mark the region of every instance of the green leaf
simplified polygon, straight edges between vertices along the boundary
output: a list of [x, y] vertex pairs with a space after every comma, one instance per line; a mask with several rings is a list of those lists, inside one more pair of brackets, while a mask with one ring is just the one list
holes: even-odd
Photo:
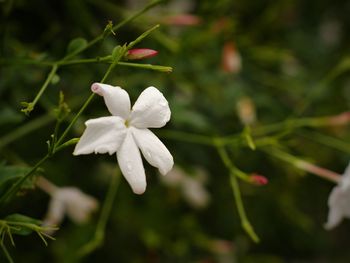
[[67, 50], [67, 54], [71, 54], [81, 50], [84, 49], [87, 45], [87, 40], [83, 38], [74, 38], [76, 39], [71, 40], [68, 46]]
[[115, 61], [118, 57], [118, 59], [124, 55], [127, 50], [126, 46], [124, 46], [126, 45], [122, 46], [119, 45], [115, 47], [112, 52], [112, 60]]
[[24, 215], [18, 214], [13, 214], [8, 216], [4, 219], [6, 220], [8, 225], [13, 226], [11, 229], [12, 234], [23, 235], [28, 235], [32, 233], [34, 229], [32, 229], [34, 228], [29, 226], [19, 225], [22, 223], [26, 224], [30, 224], [38, 226], [41, 226], [42, 222], [41, 220], [35, 219]]
[[12, 124], [16, 124], [21, 122], [24, 118], [23, 114], [21, 114], [9, 107], [1, 107], [0, 110], [0, 125]]
[[68, 105], [65, 101], [64, 94], [62, 91], [60, 91], [59, 96], [58, 107], [55, 109], [54, 110], [55, 116], [56, 114], [56, 119], [60, 122], [64, 120], [67, 117], [71, 110], [70, 109]]
[[[15, 181], [19, 179], [29, 172], [31, 169], [30, 167], [16, 166], [6, 166], [2, 164], [0, 164], [0, 195], [5, 190]], [[33, 189], [34, 187], [34, 181], [30, 179], [26, 180], [24, 184], [22, 185], [22, 189]]]

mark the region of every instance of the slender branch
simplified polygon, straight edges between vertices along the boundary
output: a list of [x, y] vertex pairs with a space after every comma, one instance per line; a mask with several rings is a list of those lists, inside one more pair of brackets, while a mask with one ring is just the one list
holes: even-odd
[[46, 114], [46, 115], [39, 117], [36, 119], [32, 120], [25, 124], [15, 129], [10, 133], [7, 134], [0, 138], [0, 148], [2, 148], [7, 145], [14, 141], [30, 132], [31, 132], [46, 125], [55, 120], [55, 117], [51, 114]]
[[98, 223], [94, 234], [93, 238], [78, 251], [78, 255], [81, 257], [85, 256], [89, 254], [101, 245], [102, 245], [104, 239], [107, 221], [110, 216], [114, 201], [118, 188], [120, 180], [120, 173], [116, 174], [112, 174], [111, 183], [110, 181], [109, 187], [104, 203]]
[[107, 32], [105, 32], [89, 42], [88, 42], [86, 46], [74, 52], [73, 52], [62, 59], [62, 61], [66, 61], [73, 57], [89, 48], [105, 38], [106, 36], [110, 35], [112, 31], [116, 31], [117, 30], [126, 24], [140, 16], [144, 13], [146, 12], [153, 7], [164, 1], [165, 0], [156, 0], [154, 1], [153, 1], [147, 5], [142, 9], [119, 23], [117, 25], [113, 26], [111, 30]]
[[197, 134], [186, 132], [170, 130], [163, 129], [163, 130], [157, 132], [158, 135], [163, 138], [177, 140], [187, 142], [198, 144], [201, 144], [213, 146], [214, 144], [212, 137], [204, 135]]
[[1, 247], [3, 251], [5, 256], [9, 263], [14, 263], [13, 259], [12, 258], [7, 249], [3, 243], [3, 241], [1, 241]]
[[255, 232], [252, 226], [247, 217], [244, 207], [238, 182], [236, 177], [237, 175], [237, 171], [238, 169], [234, 166], [229, 157], [225, 149], [221, 144], [219, 141], [216, 145], [217, 150], [223, 162], [229, 171], [230, 173], [230, 182], [238, 212], [239, 216], [241, 220], [241, 224], [243, 228], [250, 237], [254, 242], [259, 242], [259, 238]]
[[340, 179], [341, 179], [341, 175], [332, 171], [329, 170], [315, 165], [305, 161], [286, 152], [280, 149], [273, 147], [267, 147], [265, 148], [261, 148], [261, 150], [270, 155], [276, 158], [292, 165], [300, 169], [308, 172], [318, 176], [334, 183], [339, 183]]
[[20, 111], [24, 112], [27, 116], [33, 110], [38, 101], [41, 97], [44, 92], [47, 88], [49, 84], [52, 80], [56, 73], [58, 69], [58, 65], [56, 64], [54, 64], [44, 83], [37, 94], [32, 102], [28, 103], [24, 103], [25, 108]]
[[[54, 148], [59, 147], [60, 145], [63, 141], [67, 135], [68, 133], [76, 122], [80, 116], [84, 111], [90, 103], [94, 97], [95, 95], [93, 92], [85, 102], [73, 119], [68, 126], [64, 131], [57, 141]], [[58, 150], [55, 149], [53, 153], [54, 153]]]
[[[80, 109], [68, 126], [57, 141], [54, 146], [54, 150], [50, 153], [46, 154], [41, 160], [39, 160], [31, 170], [12, 185], [0, 198], [0, 204], [4, 204], [9, 199], [19, 190], [21, 186], [30, 176], [34, 174], [39, 167], [48, 159], [57, 152], [56, 147], [60, 147], [68, 133], [76, 122], [79, 117], [90, 103], [94, 97], [95, 93], [92, 93]], [[152, 7], [164, 0], [156, 0], [147, 5], [145, 8], [138, 12], [136, 14], [121, 22], [112, 29], [115, 30], [126, 24], [142, 14]], [[58, 68], [58, 64], [54, 64], [48, 77], [33, 102], [33, 106], [37, 102], [42, 94], [45, 90], [55, 74]], [[107, 78], [113, 69], [121, 59], [124, 55], [128, 49], [127, 47], [121, 49], [121, 50], [114, 59], [114, 60], [107, 70], [101, 81], [103, 83]], [[89, 42], [87, 46], [65, 57], [63, 60], [67, 60], [72, 57], [81, 52], [88, 47], [101, 40], [103, 35], [102, 35]], [[137, 40], [143, 39], [150, 31], [146, 34], [142, 34]], [[107, 32], [108, 34], [111, 32]]]
[[323, 134], [316, 132], [304, 131], [300, 131], [302, 132], [298, 132], [298, 135], [302, 136], [308, 139], [319, 143], [334, 149], [350, 154], [350, 145], [348, 142]]
[[47, 154], [38, 162], [36, 164], [27, 174], [22, 177], [7, 190], [0, 198], [0, 204], [3, 204], [11, 198], [20, 188], [23, 183], [32, 175], [33, 175], [36, 171], [50, 156]]

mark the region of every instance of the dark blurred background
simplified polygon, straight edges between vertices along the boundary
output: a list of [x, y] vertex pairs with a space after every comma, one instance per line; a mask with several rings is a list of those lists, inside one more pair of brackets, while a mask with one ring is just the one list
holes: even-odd
[[[241, 189], [248, 216], [262, 242], [254, 244], [242, 230], [229, 183], [228, 172], [212, 147], [174, 140], [164, 134], [168, 131], [178, 131], [217, 136], [241, 133], [246, 120], [254, 127], [282, 121], [292, 116], [296, 118], [335, 115], [349, 110], [350, 102], [349, 52], [350, 2], [337, 0], [230, 1], [226, 0], [179, 1], [173, 0], [162, 3], [81, 54], [78, 58], [93, 58], [110, 54], [116, 45], [131, 41], [155, 24], [162, 26], [137, 46], [159, 50], [158, 56], [139, 62], [172, 66], [172, 74], [118, 66], [108, 79], [108, 83], [126, 88], [133, 102], [144, 88], [152, 85], [160, 89], [169, 101], [173, 118], [164, 130], [155, 131], [162, 139], [174, 156], [177, 173], [181, 174], [180, 178], [191, 178], [195, 188], [161, 180], [154, 168], [145, 164], [149, 188], [143, 196], [134, 195], [123, 178], [107, 226], [105, 244], [80, 262], [241, 262], [245, 263], [314, 262], [349, 262], [350, 223], [345, 221], [333, 231], [326, 231], [323, 226], [327, 218], [327, 198], [334, 185], [270, 156], [258, 149], [254, 152], [242, 144], [232, 145], [230, 152], [235, 164], [245, 172], [262, 174], [270, 180], [267, 185], [259, 187], [242, 182]], [[109, 65], [100, 63], [66, 66], [59, 69], [57, 81], [50, 86], [29, 118], [20, 112], [20, 102], [32, 100], [48, 74], [49, 67], [23, 64], [15, 61], [26, 58], [41, 61], [56, 61], [64, 56], [69, 42], [74, 38], [81, 37], [90, 40], [102, 33], [109, 20], [116, 24], [146, 5], [147, 1], [64, 0], [60, 1], [30, 0], [1, 0], [0, 60], [13, 62], [0, 64], [0, 152], [2, 161], [13, 165], [22, 161], [32, 165], [47, 152], [46, 142], [54, 128], [53, 118], [48, 117], [41, 121], [37, 128], [25, 132], [14, 140], [8, 138], [17, 128], [49, 115], [57, 104], [59, 90], [63, 91], [69, 105], [74, 113], [90, 94], [90, 85], [102, 78]], [[105, 196], [111, 169], [117, 165], [115, 156], [91, 155], [77, 158], [71, 155], [72, 149], [68, 148], [43, 165], [43, 174], [58, 186], [73, 185], [95, 197], [102, 203]], [[279, 143], [296, 155], [342, 174], [349, 160], [349, 126], [298, 130], [284, 135]], [[77, 225], [66, 219], [47, 248], [36, 235], [15, 237], [16, 247], [8, 247], [16, 262], [79, 262], [75, 257], [77, 249], [89, 240], [95, 228], [99, 213], [97, 212], [88, 224]], [[38, 190], [27, 192], [14, 200], [11, 206], [1, 211], [2, 216], [15, 212], [38, 218], [44, 217], [49, 199], [47, 195]], [[101, 99], [96, 99], [83, 114], [71, 135], [78, 138], [84, 130], [84, 120], [108, 114]], [[248, 107], [252, 112], [245, 121], [239, 112], [242, 107]], [[344, 147], [338, 147], [329, 138], [344, 142]]]

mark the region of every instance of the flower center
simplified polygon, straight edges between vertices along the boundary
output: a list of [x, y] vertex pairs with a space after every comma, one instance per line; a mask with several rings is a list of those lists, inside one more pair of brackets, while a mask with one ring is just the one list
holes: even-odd
[[124, 124], [125, 124], [126, 127], [129, 127], [130, 123], [129, 124], [129, 120], [125, 120]]

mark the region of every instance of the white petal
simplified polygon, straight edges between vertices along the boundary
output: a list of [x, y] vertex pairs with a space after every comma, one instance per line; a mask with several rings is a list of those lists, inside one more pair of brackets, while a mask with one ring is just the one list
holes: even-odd
[[344, 190], [341, 185], [337, 185], [339, 186], [334, 187], [329, 197], [328, 201], [329, 209], [328, 220], [325, 226], [326, 229], [330, 229], [335, 227], [341, 222], [343, 218], [350, 218], [350, 190], [349, 188]]
[[66, 213], [71, 219], [73, 221], [78, 224], [84, 223], [88, 221], [91, 214], [94, 211], [98, 208], [98, 204], [97, 200], [93, 197], [86, 194], [79, 189], [74, 187], [64, 187], [57, 190], [61, 196], [62, 201], [66, 204]]
[[328, 202], [329, 209], [327, 223], [325, 224], [325, 228], [329, 230], [337, 226], [341, 221], [343, 217], [343, 215], [340, 203], [341, 202], [342, 194], [340, 186], [335, 186], [337, 187], [334, 187], [329, 197]]
[[145, 172], [139, 150], [129, 129], [123, 143], [117, 153], [117, 157], [120, 168], [124, 176], [130, 185], [134, 193], [139, 194], [145, 193], [146, 185], [146, 179]]
[[164, 126], [170, 119], [171, 112], [169, 107], [168, 102], [160, 91], [154, 87], [149, 87], [140, 94], [132, 109], [130, 120], [130, 124], [138, 128], [159, 128]]
[[196, 208], [201, 208], [205, 207], [208, 203], [210, 199], [209, 193], [207, 191], [200, 181], [196, 178], [188, 176], [187, 175], [184, 179], [182, 186], [182, 190], [185, 197], [189, 204]]
[[105, 84], [98, 83], [94, 83], [91, 87], [91, 90], [95, 93], [101, 96], [103, 96], [105, 103], [109, 111], [112, 115], [122, 117], [123, 119], [127, 119], [129, 117], [131, 104], [130, 106], [130, 99], [128, 93], [123, 89], [117, 86], [113, 86]]
[[342, 189], [346, 190], [344, 189], [349, 189], [350, 187], [350, 163], [349, 163], [345, 170], [343, 175], [342, 176], [340, 184], [342, 188]]
[[125, 137], [126, 129], [124, 122], [124, 120], [119, 117], [113, 116], [108, 117], [103, 117], [95, 119], [89, 120], [85, 123], [87, 127], [75, 148], [73, 155], [77, 155], [95, 153], [109, 153], [110, 155], [116, 152], [120, 146]]
[[172, 155], [170, 153], [163, 143], [158, 139], [156, 135], [147, 129], [139, 129], [132, 127], [130, 127], [136, 142], [146, 160], [153, 166], [157, 167], [159, 169], [160, 173], [164, 175], [168, 173], [172, 168], [174, 163]]
[[66, 208], [66, 204], [60, 199], [53, 195], [49, 203], [49, 207], [46, 215], [43, 221], [43, 225], [57, 226], [61, 223], [65, 215]]

